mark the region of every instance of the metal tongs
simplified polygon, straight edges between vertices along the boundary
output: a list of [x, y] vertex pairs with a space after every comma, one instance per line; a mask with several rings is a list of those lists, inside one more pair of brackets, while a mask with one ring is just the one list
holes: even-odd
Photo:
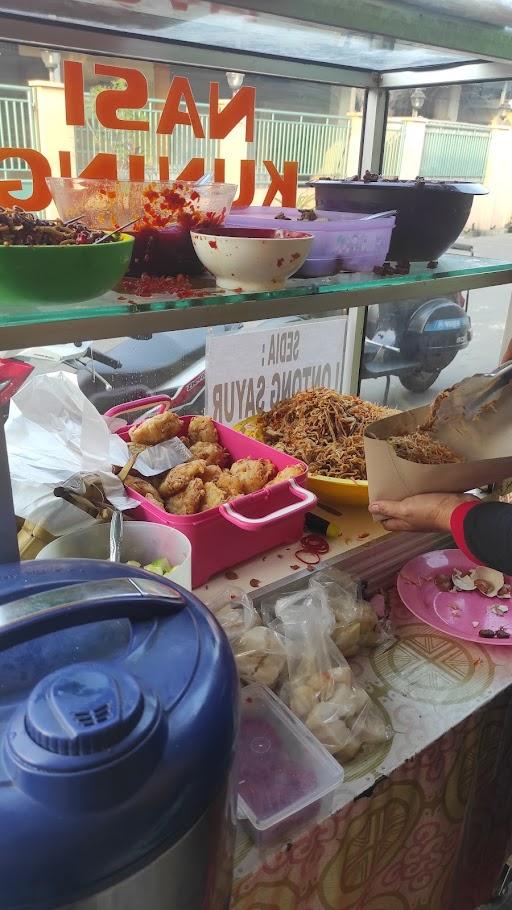
[[503, 391], [512, 380], [512, 361], [509, 361], [490, 373], [477, 375], [463, 380], [451, 389], [438, 409], [435, 422], [446, 422], [451, 420], [464, 418], [469, 421], [475, 420], [484, 412], [492, 407]]
[[103, 521], [110, 521], [115, 510], [111, 503], [109, 503], [100, 484], [93, 482], [86, 482], [86, 491], [85, 495], [77, 492], [67, 487], [59, 486], [54, 489], [54, 495], [58, 498], [62, 499], [94, 518]]

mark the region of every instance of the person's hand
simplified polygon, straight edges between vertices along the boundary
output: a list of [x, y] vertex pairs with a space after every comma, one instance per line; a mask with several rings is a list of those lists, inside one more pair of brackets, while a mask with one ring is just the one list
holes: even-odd
[[512, 338], [508, 344], [500, 360], [500, 365], [507, 363], [512, 359]]
[[458, 506], [467, 501], [478, 501], [475, 497], [462, 494], [425, 494], [408, 497], [401, 501], [392, 501], [380, 500], [372, 503], [369, 508], [370, 513], [383, 516], [383, 525], [387, 530], [424, 532], [437, 531], [449, 531], [452, 513]]

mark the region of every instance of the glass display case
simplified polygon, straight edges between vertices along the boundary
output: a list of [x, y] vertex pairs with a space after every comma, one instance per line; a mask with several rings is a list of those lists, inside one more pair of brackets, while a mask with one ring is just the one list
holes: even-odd
[[[258, 0], [242, 4], [157, 0], [50, 0], [43, 12], [36, 0], [22, 0], [14, 9], [0, 3], [0, 72], [1, 204], [22, 201], [27, 208], [54, 214], [44, 177], [92, 175], [139, 179], [211, 175], [240, 185], [237, 202], [308, 207], [315, 203], [310, 179], [323, 175], [338, 179], [369, 171], [412, 180], [418, 177], [490, 183], [489, 201], [475, 201], [470, 229], [438, 262], [415, 262], [399, 274], [343, 272], [324, 278], [291, 278], [283, 289], [259, 292], [219, 291], [212, 280], [194, 279], [178, 294], [163, 291], [150, 298], [120, 290], [74, 305], [0, 303], [0, 347], [5, 358], [28, 351], [38, 371], [62, 367], [100, 372], [119, 347], [133, 358], [131, 372], [149, 392], [191, 386], [194, 408], [203, 406], [206, 337], [217, 327], [333, 316], [348, 320], [340, 390], [356, 394], [362, 385], [364, 397], [410, 407], [430, 399], [449, 379], [445, 365], [428, 370], [397, 347], [396, 321], [404, 311], [438, 299], [458, 300], [465, 314], [468, 296], [512, 284], [512, 247], [509, 243], [507, 203], [499, 180], [508, 150], [508, 79], [512, 79], [512, 33], [507, 26], [511, 3], [370, 2], [309, 4]], [[502, 295], [480, 303], [473, 337], [455, 361], [461, 375], [497, 363], [507, 315]], [[382, 534], [357, 510], [353, 512], [357, 532], [332, 550], [330, 560], [362, 559], [371, 544], [387, 551], [387, 568], [400, 562], [411, 541]], [[249, 102], [233, 131], [217, 136], [211, 128], [214, 101], [222, 111], [242, 88]], [[98, 108], [98, 97], [124, 91], [135, 77], [142, 93], [123, 108], [120, 95], [115, 118], [107, 123]], [[161, 127], [173, 83], [182, 87], [171, 130]], [[2, 518], [4, 559], [12, 557], [14, 521], [7, 508]], [[381, 366], [386, 343], [399, 362]], [[70, 73], [80, 89], [70, 109]], [[156, 357], [152, 379], [141, 367]], [[499, 243], [486, 234], [499, 224]], [[398, 380], [408, 395], [397, 399]], [[3, 458], [3, 484], [9, 478]]]

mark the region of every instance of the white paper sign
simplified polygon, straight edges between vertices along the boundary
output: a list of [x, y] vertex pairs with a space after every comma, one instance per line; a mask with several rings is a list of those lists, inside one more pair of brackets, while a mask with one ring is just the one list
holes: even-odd
[[254, 331], [245, 331], [208, 336], [206, 347], [206, 413], [221, 423], [232, 425], [243, 419], [268, 410], [280, 401], [308, 388], [320, 386], [341, 390], [346, 337], [347, 317], [337, 316], [323, 319], [286, 323], [276, 328]]

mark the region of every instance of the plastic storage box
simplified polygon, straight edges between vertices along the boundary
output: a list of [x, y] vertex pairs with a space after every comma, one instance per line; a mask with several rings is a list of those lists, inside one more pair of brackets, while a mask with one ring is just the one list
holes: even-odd
[[[376, 266], [382, 265], [386, 258], [390, 245], [391, 237], [395, 224], [395, 215], [374, 220], [364, 221], [364, 214], [315, 209], [317, 219], [313, 221], [299, 221], [300, 213], [297, 209], [273, 207], [255, 206], [236, 210], [226, 219], [226, 227], [255, 227], [268, 228], [270, 224], [286, 228], [306, 231], [314, 235], [313, 244], [308, 259], [294, 277], [317, 277], [335, 274], [340, 271], [370, 271]], [[275, 219], [280, 214], [284, 214], [289, 220]]]
[[238, 813], [245, 821], [255, 842], [260, 846], [266, 846], [284, 840], [294, 828], [313, 821], [319, 814], [321, 809], [329, 810], [333, 792], [343, 780], [343, 769], [298, 718], [265, 686], [253, 683], [242, 690], [241, 701], [241, 718], [236, 763], [238, 778]]
[[[130, 495], [141, 504], [128, 514], [135, 519], [168, 525], [182, 532], [192, 544], [192, 586], [196, 587], [206, 582], [211, 576], [275, 547], [298, 540], [303, 532], [305, 512], [316, 505], [317, 497], [305, 488], [307, 469], [303, 463], [290, 456], [214, 421], [220, 442], [229, 452], [233, 460], [249, 457], [270, 459], [279, 471], [291, 465], [300, 465], [304, 471], [292, 479], [276, 484], [206, 511], [190, 515], [179, 515], [168, 513], [128, 487]], [[129, 410], [135, 404], [112, 408], [108, 415], [114, 416]], [[129, 438], [128, 427], [116, 431], [124, 440]], [[181, 418], [186, 429], [193, 415]]]

